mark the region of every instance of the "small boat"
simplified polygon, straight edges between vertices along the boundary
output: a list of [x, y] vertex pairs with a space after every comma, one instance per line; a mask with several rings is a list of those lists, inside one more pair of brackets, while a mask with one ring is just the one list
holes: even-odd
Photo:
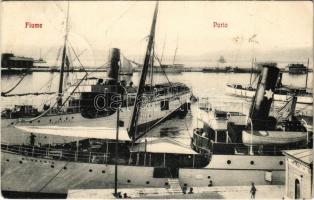
[[244, 144], [248, 146], [251, 145], [260, 145], [281, 144], [285, 144], [294, 143], [306, 140], [307, 136], [307, 132], [278, 131], [253, 131], [253, 135], [250, 131], [243, 131], [242, 134], [242, 140]]
[[226, 63], [226, 61], [224, 57], [222, 56], [220, 56], [220, 58], [218, 60], [219, 63]]

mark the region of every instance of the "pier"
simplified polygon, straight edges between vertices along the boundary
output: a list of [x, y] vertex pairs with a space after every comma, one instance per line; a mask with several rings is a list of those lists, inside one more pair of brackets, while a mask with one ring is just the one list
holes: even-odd
[[[122, 194], [122, 198], [125, 192], [129, 198], [136, 199], [231, 199], [236, 197], [238, 199], [250, 199], [250, 186], [215, 186], [211, 187], [193, 187], [193, 193], [189, 193], [189, 187], [185, 195], [183, 192], [179, 192], [173, 193], [169, 189], [165, 188], [122, 188], [117, 190]], [[69, 190], [68, 193], [67, 198], [72, 199], [104, 199], [116, 199], [113, 195], [113, 189], [87, 189], [85, 190]], [[284, 196], [284, 185], [260, 185], [255, 187], [257, 188], [256, 199], [282, 199]]]

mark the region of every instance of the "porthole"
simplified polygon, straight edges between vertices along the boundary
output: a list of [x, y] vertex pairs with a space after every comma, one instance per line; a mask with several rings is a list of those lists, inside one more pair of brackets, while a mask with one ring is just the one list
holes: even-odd
[[184, 183], [184, 186], [187, 186], [187, 183]]
[[283, 165], [283, 161], [279, 161], [279, 165]]
[[92, 172], [92, 169], [89, 169], [89, 172]]
[[6, 159], [7, 162], [9, 162], [9, 159]]
[[54, 168], [54, 165], [51, 165], [51, 168]]
[[68, 167], [63, 167], [64, 170], [68, 169], [66, 168]]
[[167, 182], [165, 182], [166, 187], [168, 185], [170, 184]]
[[64, 118], [67, 120], [68, 120], [68, 117]]
[[150, 184], [150, 182], [148, 181], [146, 181], [146, 184]]
[[231, 164], [231, 160], [227, 160], [227, 164]]
[[32, 122], [33, 121], [28, 122], [31, 124]]
[[131, 183], [131, 179], [130, 181], [128, 178], [127, 183]]
[[60, 121], [63, 119], [59, 118]]
[[254, 165], [254, 161], [250, 161], [250, 164], [253, 165]]
[[14, 122], [11, 122], [11, 125], [14, 125]]
[[105, 173], [105, 170], [102, 170], [102, 173]]
[[24, 162], [20, 161], [18, 162], [21, 164]]
[[210, 177], [212, 176], [208, 176], [208, 179], [212, 178]]
[[50, 119], [49, 122], [52, 122], [52, 119]]
[[74, 117], [71, 118], [74, 119]]
[[40, 120], [38, 120], [38, 123], [40, 123]]

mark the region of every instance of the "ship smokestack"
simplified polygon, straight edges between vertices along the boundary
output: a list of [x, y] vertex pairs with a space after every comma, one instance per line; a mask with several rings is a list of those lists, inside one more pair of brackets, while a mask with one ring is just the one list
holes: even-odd
[[108, 72], [108, 77], [116, 80], [117, 82], [118, 80], [119, 74], [119, 70], [120, 54], [120, 49], [116, 48], [112, 48], [111, 50], [110, 48], [109, 56], [110, 66]]
[[262, 63], [262, 72], [259, 78], [257, 89], [251, 106], [250, 113], [250, 117], [252, 121], [254, 130], [268, 130], [273, 128], [276, 124], [276, 120], [273, 118], [269, 118], [269, 113], [273, 99], [273, 97], [277, 82], [279, 73], [279, 69], [276, 63]]

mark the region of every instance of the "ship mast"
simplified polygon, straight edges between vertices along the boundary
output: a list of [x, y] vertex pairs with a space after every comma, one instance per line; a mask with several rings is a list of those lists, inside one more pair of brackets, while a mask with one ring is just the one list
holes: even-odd
[[178, 34], [177, 37], [177, 42], [175, 51], [173, 60], [173, 64], [172, 65], [176, 64], [175, 63], [175, 60], [178, 48]]
[[57, 98], [58, 103], [58, 107], [61, 107], [62, 105], [62, 99], [63, 87], [64, 69], [65, 62], [66, 56], [66, 47], [68, 32], [68, 28], [69, 10], [69, 0], [68, 3], [67, 10], [66, 25], [64, 41], [64, 46], [62, 54], [62, 59], [60, 71], [59, 85], [58, 94], [58, 100]]
[[158, 2], [157, 0], [156, 4], [150, 33], [148, 42], [147, 49], [144, 61], [143, 68], [138, 89], [136, 99], [135, 99], [133, 111], [130, 125], [129, 130], [129, 135], [132, 139], [133, 141], [137, 140], [140, 136], [136, 136], [136, 128], [138, 120], [139, 115], [139, 111], [142, 103], [142, 96], [144, 92], [144, 88], [150, 62], [149, 63], [152, 53], [152, 49], [154, 41], [155, 33], [155, 28], [157, 19], [158, 7]]
[[306, 76], [305, 89], [305, 93], [307, 89], [308, 76], [309, 62], [309, 57], [308, 59], [306, 71]]
[[254, 60], [254, 56], [252, 59], [251, 71], [250, 76], [250, 85], [248, 86], [252, 87], [252, 76], [253, 70]]

